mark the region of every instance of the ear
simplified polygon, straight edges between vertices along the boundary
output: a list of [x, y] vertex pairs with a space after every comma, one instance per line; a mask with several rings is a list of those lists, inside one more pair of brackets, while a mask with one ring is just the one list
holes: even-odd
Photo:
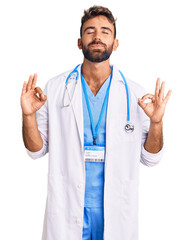
[[118, 49], [119, 44], [119, 40], [117, 39], [115, 39], [114, 42], [113, 47], [113, 51], [116, 51], [117, 47]]
[[81, 51], [82, 47], [82, 41], [80, 37], [78, 40], [78, 47]]

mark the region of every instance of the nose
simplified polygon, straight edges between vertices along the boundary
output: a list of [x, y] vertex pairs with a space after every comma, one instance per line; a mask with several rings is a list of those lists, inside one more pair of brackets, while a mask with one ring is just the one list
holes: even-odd
[[93, 40], [97, 41], [101, 41], [101, 37], [100, 36], [99, 31], [95, 31], [95, 33], [93, 37]]
[[97, 37], [92, 38], [96, 41], [101, 40], [100, 37], [97, 36]]

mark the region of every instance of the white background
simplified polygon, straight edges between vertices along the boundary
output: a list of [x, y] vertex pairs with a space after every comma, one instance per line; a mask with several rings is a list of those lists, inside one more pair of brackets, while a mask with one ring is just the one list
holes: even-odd
[[144, 86], [149, 92], [153, 93], [157, 76], [166, 82], [166, 92], [171, 88], [173, 92], [167, 107], [164, 119], [164, 134], [166, 149], [161, 163], [152, 169], [141, 165], [140, 174], [140, 206], [139, 210], [140, 222], [140, 240], [163, 240], [177, 239], [192, 240], [191, 228], [192, 220], [192, 164], [190, 136], [192, 132], [191, 95], [192, 67], [192, 38], [191, 34], [192, 12], [189, 0], [159, 0], [111, 1], [106, 0], [94, 1], [35, 0], [31, 1], [23, 0], [8, 0], [0, 3], [0, 74], [1, 92], [0, 96], [1, 112], [0, 125], [1, 143], [0, 172], [0, 239], [7, 240], [13, 239], [28, 240], [37, 240], [41, 238], [47, 187], [47, 155], [41, 159], [35, 160], [30, 159], [25, 150], [22, 140], [22, 127], [20, 101], [20, 96], [23, 82], [28, 79], [29, 74], [38, 73], [38, 86], [43, 88], [49, 79], [75, 66], [83, 60], [82, 54], [77, 47], [77, 40], [79, 36], [80, 19], [83, 14], [83, 10], [95, 4], [100, 4], [110, 8], [117, 20], [117, 37], [120, 42], [119, 49], [111, 56], [111, 63], [116, 64], [126, 76]]

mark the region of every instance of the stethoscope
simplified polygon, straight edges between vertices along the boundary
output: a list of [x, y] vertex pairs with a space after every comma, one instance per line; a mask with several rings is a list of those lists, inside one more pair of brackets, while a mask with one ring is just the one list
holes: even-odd
[[[130, 133], [134, 131], [134, 126], [130, 121], [130, 110], [129, 93], [127, 83], [123, 74], [119, 69], [119, 72], [121, 75], [125, 85], [127, 100], [127, 123], [125, 125], [125, 131], [128, 133]], [[70, 97], [69, 93], [68, 93], [70, 101], [70, 103], [69, 103], [65, 105], [64, 100], [63, 101], [64, 104], [63, 104], [62, 108], [67, 107], [69, 107], [72, 100], [74, 93], [77, 82], [79, 78], [79, 71], [77, 70], [80, 64], [76, 66], [73, 71], [72, 70], [66, 79], [65, 83], [64, 98], [65, 100], [65, 92], [68, 91], [67, 86], [69, 82], [69, 80], [71, 77], [71, 76], [76, 74], [75, 80], [75, 85], [73, 89], [72, 97]]]

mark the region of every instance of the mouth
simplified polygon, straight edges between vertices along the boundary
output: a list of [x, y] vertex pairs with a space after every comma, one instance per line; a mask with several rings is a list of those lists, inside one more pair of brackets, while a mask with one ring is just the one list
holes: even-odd
[[99, 49], [104, 48], [104, 45], [102, 44], [92, 44], [91, 43], [90, 48], [95, 49]]
[[88, 46], [95, 49], [104, 48], [105, 45], [103, 43], [99, 42], [93, 42], [88, 45]]

